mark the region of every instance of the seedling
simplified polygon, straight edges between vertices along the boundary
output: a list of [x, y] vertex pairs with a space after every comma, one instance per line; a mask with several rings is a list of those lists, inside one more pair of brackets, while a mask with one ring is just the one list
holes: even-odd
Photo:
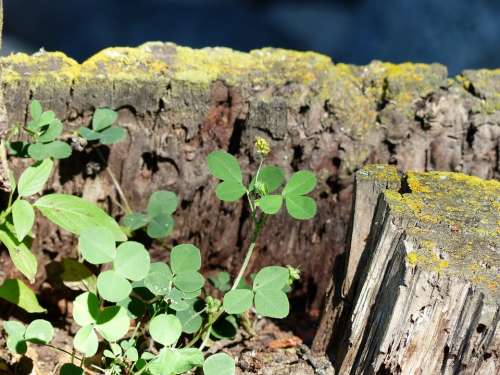
[[[317, 184], [314, 174], [308, 171], [296, 171], [285, 184], [285, 174], [279, 167], [263, 163], [271, 150], [266, 139], [258, 138], [255, 146], [260, 159], [255, 175], [245, 178], [235, 157], [224, 151], [214, 151], [207, 156], [208, 169], [219, 182], [215, 190], [216, 196], [224, 202], [233, 202], [245, 197], [253, 224], [253, 235], [240, 269], [234, 280], [228, 272], [221, 272], [209, 279], [222, 296], [221, 300], [209, 295], [204, 276], [200, 272], [202, 265], [201, 251], [194, 244], [180, 244], [171, 249], [169, 263], [152, 261], [144, 245], [128, 238], [135, 231], [142, 230], [153, 239], [165, 238], [172, 232], [174, 224], [173, 215], [179, 203], [176, 193], [161, 190], [152, 194], [146, 208], [131, 209], [121, 188], [113, 177], [115, 185], [123, 200], [124, 214], [122, 225], [95, 204], [76, 196], [54, 193], [40, 196], [54, 169], [54, 159], [70, 153], [61, 151], [68, 144], [55, 138], [64, 137], [61, 123], [52, 112], [43, 112], [39, 103], [35, 101], [29, 106], [32, 118], [25, 129], [35, 142], [15, 148], [9, 137], [0, 147], [5, 151], [8, 143], [12, 156], [30, 157], [36, 161], [16, 180], [9, 168], [11, 191], [7, 208], [0, 213], [0, 240], [8, 250], [14, 264], [31, 283], [35, 280], [38, 262], [30, 250], [30, 240], [37, 211], [64, 230], [78, 236], [78, 259], [64, 259], [62, 279], [67, 287], [81, 292], [73, 302], [73, 319], [80, 327], [73, 340], [74, 352], [68, 352], [71, 362], [62, 366], [60, 374], [82, 374], [87, 358], [101, 354], [102, 365], [89, 364], [95, 370], [107, 374], [137, 374], [162, 375], [183, 374], [199, 367], [207, 375], [231, 375], [235, 373], [235, 360], [223, 352], [206, 357], [206, 349], [214, 340], [233, 337], [251, 310], [258, 316], [284, 319], [289, 313], [290, 307], [287, 295], [294, 281], [299, 278], [299, 270], [290, 266], [269, 266], [257, 271], [249, 286], [245, 277], [250, 260], [256, 248], [260, 233], [270, 217], [279, 213], [283, 205], [291, 217], [298, 220], [312, 219], [316, 212], [316, 202], [308, 195]], [[26, 326], [16, 321], [5, 322], [4, 329], [7, 335], [7, 346], [12, 353], [24, 354], [28, 343], [55, 347], [50, 344], [54, 331], [50, 322], [38, 319]], [[92, 129], [80, 128], [78, 133], [88, 141], [87, 147], [118, 142], [125, 137], [126, 132], [115, 124], [118, 115], [109, 108], [96, 109], [92, 122]], [[44, 312], [33, 292], [20, 280], [11, 279], [0, 286], [0, 297], [10, 301], [29, 312]], [[6, 152], [2, 152], [3, 164], [7, 163]], [[99, 270], [96, 276], [87, 264]]]

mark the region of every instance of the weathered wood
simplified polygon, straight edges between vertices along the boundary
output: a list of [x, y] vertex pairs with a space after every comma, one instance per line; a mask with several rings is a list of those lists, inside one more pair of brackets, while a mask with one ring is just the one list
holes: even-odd
[[[221, 205], [215, 197], [205, 163], [205, 155], [216, 148], [226, 149], [238, 156], [246, 171], [255, 166], [253, 142], [256, 135], [270, 139], [273, 150], [269, 159], [290, 173], [297, 168], [309, 168], [318, 175], [318, 187], [314, 194], [319, 203], [317, 217], [311, 222], [297, 223], [280, 214], [264, 232], [255, 258], [250, 266], [250, 273], [260, 266], [275, 263], [299, 265], [304, 275], [297, 293], [308, 296], [306, 309], [314, 322], [321, 310], [335, 260], [344, 250], [351, 204], [353, 173], [367, 163], [395, 163], [399, 169], [426, 170], [436, 169], [457, 170], [487, 178], [498, 178], [500, 174], [498, 147], [500, 128], [499, 71], [467, 71], [458, 77], [448, 78], [446, 68], [440, 65], [372, 63], [362, 67], [331, 63], [330, 58], [318, 54], [270, 49], [242, 53], [223, 48], [195, 50], [168, 43], [149, 43], [140, 47], [108, 49], [80, 64], [60, 53], [40, 52], [32, 56], [18, 54], [2, 59], [4, 93], [10, 124], [25, 121], [29, 100], [36, 98], [62, 118], [68, 131], [89, 123], [91, 113], [97, 106], [109, 106], [119, 110], [121, 123], [129, 131], [128, 141], [110, 149], [107, 163], [121, 182], [134, 209], [143, 209], [151, 192], [168, 188], [181, 194], [182, 204], [176, 215], [175, 241], [192, 241], [202, 248], [207, 267], [233, 269], [242, 262], [244, 244], [248, 241], [249, 217], [244, 204]], [[110, 207], [117, 216], [121, 213], [109, 197], [119, 198], [96, 153], [77, 152], [70, 160], [62, 161], [50, 188], [82, 195]], [[59, 257], [72, 251], [70, 237], [43, 223], [34, 247], [42, 258]], [[155, 244], [157, 257], [164, 256], [167, 243]], [[44, 280], [42, 266], [38, 280]]]
[[[335, 365], [340, 374], [364, 374], [379, 373], [412, 374], [493, 374], [500, 373], [500, 182], [493, 180], [488, 181], [456, 173], [430, 172], [426, 173], [409, 173], [403, 181], [403, 194], [393, 190], [386, 190], [380, 194], [367, 241], [362, 253], [366, 260], [358, 263], [359, 253], [350, 258], [358, 266], [355, 275], [346, 280], [358, 279], [358, 285], [347, 282], [356, 291], [351, 295], [345, 294], [350, 306], [343, 308], [344, 324], [335, 326]], [[395, 171], [389, 168], [374, 175], [373, 167], [357, 172], [358, 186], [363, 186], [363, 182], [369, 175], [374, 185], [384, 180], [384, 176], [393, 176]], [[353, 231], [351, 242], [357, 253], [365, 235], [362, 231]], [[355, 220], [361, 213], [354, 212]], [[361, 209], [370, 212], [369, 207]]]

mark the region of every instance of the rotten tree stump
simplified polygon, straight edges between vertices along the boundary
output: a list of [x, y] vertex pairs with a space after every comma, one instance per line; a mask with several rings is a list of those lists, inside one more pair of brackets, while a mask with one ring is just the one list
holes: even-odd
[[[301, 268], [303, 276], [295, 295], [294, 311], [301, 309], [309, 327], [314, 327], [322, 310], [333, 269], [343, 269], [343, 258], [351, 207], [353, 173], [368, 163], [392, 163], [402, 170], [452, 170], [487, 178], [499, 178], [500, 100], [500, 72], [492, 70], [466, 71], [456, 77], [448, 77], [446, 67], [436, 64], [394, 64], [375, 61], [365, 66], [334, 64], [329, 57], [310, 52], [300, 52], [269, 48], [243, 53], [223, 48], [192, 49], [168, 43], [154, 42], [135, 48], [109, 48], [80, 64], [59, 52], [41, 51], [33, 55], [15, 54], [1, 59], [2, 89], [9, 121], [0, 125], [0, 133], [15, 123], [26, 124], [28, 103], [35, 98], [62, 118], [67, 133], [88, 125], [94, 109], [105, 105], [119, 111], [119, 123], [128, 130], [128, 141], [101, 151], [106, 157], [105, 164], [93, 151], [76, 151], [70, 159], [60, 162], [48, 189], [79, 195], [99, 203], [119, 218], [124, 213], [113, 202], [120, 199], [105, 168], [112, 168], [134, 210], [143, 210], [152, 191], [163, 189], [178, 192], [182, 203], [175, 217], [176, 223], [171, 242], [152, 243], [154, 257], [161, 259], [172, 242], [192, 242], [203, 250], [204, 264], [209, 269], [225, 269], [234, 272], [241, 263], [249, 236], [250, 217], [244, 203], [221, 204], [215, 196], [206, 166], [206, 154], [221, 147], [237, 156], [245, 172], [256, 169], [253, 143], [256, 136], [267, 137], [273, 147], [268, 161], [283, 168], [288, 175], [299, 169], [311, 169], [318, 177], [318, 186], [313, 194], [318, 202], [318, 213], [313, 221], [297, 223], [280, 214], [273, 218], [273, 224], [265, 228], [249, 271], [271, 264], [292, 264]], [[41, 265], [37, 279], [41, 285], [46, 276], [44, 264], [72, 253], [74, 248], [71, 236], [42, 221], [34, 246]], [[8, 257], [0, 255], [0, 268], [7, 272], [11, 269]], [[317, 345], [322, 352], [326, 345]]]
[[400, 181], [394, 167], [377, 165], [363, 169], [357, 173], [352, 236], [347, 270], [343, 286], [343, 300], [336, 308], [343, 317], [343, 324], [337, 324], [334, 333], [334, 362], [339, 374], [498, 374], [500, 370], [500, 182], [446, 172], [409, 173]]

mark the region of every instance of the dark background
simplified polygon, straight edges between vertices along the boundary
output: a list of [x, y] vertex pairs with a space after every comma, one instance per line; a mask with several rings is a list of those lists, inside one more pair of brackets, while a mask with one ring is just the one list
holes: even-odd
[[4, 0], [5, 14], [5, 54], [13, 50], [32, 52], [42, 47], [48, 50], [60, 50], [81, 61], [103, 48], [111, 46], [134, 46], [150, 40], [170, 41], [183, 45], [198, 47], [221, 45], [245, 51], [266, 46], [280, 47], [301, 50], [315, 50], [331, 56], [334, 61], [358, 64], [365, 64], [374, 59], [390, 61], [438, 62], [447, 65], [451, 75], [467, 68], [489, 68], [500, 67], [500, 0], [222, 0]]

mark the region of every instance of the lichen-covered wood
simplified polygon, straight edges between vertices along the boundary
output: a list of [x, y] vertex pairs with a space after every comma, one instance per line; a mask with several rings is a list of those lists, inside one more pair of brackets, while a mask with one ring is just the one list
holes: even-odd
[[[406, 374], [497, 374], [500, 370], [500, 182], [448, 172], [430, 172], [426, 173], [408, 173], [403, 180], [401, 191], [388, 189], [381, 192], [369, 226], [370, 232], [366, 241], [364, 231], [352, 231], [353, 257], [349, 256], [349, 269], [357, 268], [354, 277], [347, 278], [344, 287], [355, 286], [354, 292], [346, 293], [343, 310], [344, 324], [335, 326], [334, 338], [335, 364], [339, 374], [362, 374], [381, 373]], [[356, 201], [367, 193], [363, 188], [368, 178], [374, 187], [394, 180], [395, 168], [377, 166], [363, 169], [357, 173], [357, 185], [362, 187], [356, 194]], [[354, 212], [354, 221], [370, 209], [361, 207], [360, 213]], [[358, 252], [363, 241], [362, 262]], [[372, 199], [371, 213], [376, 206]]]
[[[17, 54], [2, 58], [3, 80], [2, 87], [10, 123], [25, 122], [28, 103], [35, 98], [62, 118], [69, 132], [88, 123], [95, 107], [109, 106], [119, 111], [121, 124], [128, 130], [128, 141], [104, 152], [109, 166], [117, 176], [134, 208], [143, 209], [150, 194], [157, 189], [169, 189], [180, 193], [182, 204], [176, 215], [175, 241], [192, 241], [202, 249], [208, 267], [233, 269], [242, 259], [244, 245], [248, 239], [249, 216], [244, 204], [220, 204], [215, 196], [205, 163], [207, 153], [221, 147], [238, 156], [246, 171], [255, 166], [254, 136], [264, 136], [270, 140], [272, 149], [269, 162], [284, 167], [288, 174], [298, 168], [308, 168], [317, 173], [319, 184], [314, 194], [320, 204], [318, 214], [312, 222], [294, 223], [284, 215], [278, 215], [263, 233], [250, 271], [272, 263], [299, 265], [304, 275], [297, 293], [307, 297], [306, 311], [314, 322], [318, 320], [334, 265], [341, 269], [343, 264], [335, 260], [344, 250], [351, 204], [353, 173], [367, 163], [393, 163], [403, 170], [453, 170], [488, 178], [499, 178], [500, 95], [500, 71], [469, 71], [451, 79], [442, 65], [373, 63], [361, 67], [332, 63], [330, 58], [316, 53], [266, 49], [243, 53], [223, 48], [192, 49], [168, 43], [148, 43], [137, 48], [109, 48], [80, 64], [61, 53], [40, 52], [32, 56]], [[122, 214], [111, 198], [120, 199], [95, 152], [75, 152], [71, 159], [61, 162], [51, 188], [82, 195], [112, 209], [114, 215]], [[34, 247], [43, 259], [58, 257], [74, 250], [67, 235], [43, 223]], [[156, 257], [164, 256], [164, 249], [170, 242], [156, 244]], [[40, 267], [39, 280], [43, 280], [44, 267]]]

